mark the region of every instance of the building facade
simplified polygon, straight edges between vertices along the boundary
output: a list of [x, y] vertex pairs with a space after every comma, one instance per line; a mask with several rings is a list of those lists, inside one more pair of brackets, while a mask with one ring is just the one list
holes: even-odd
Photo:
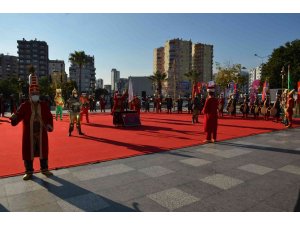
[[250, 89], [252, 84], [254, 80], [260, 80], [261, 78], [261, 70], [262, 70], [261, 66], [258, 66], [258, 67], [251, 69], [249, 73], [249, 83], [248, 88], [249, 86], [249, 91], [250, 93]]
[[193, 44], [191, 40], [189, 41], [184, 40], [180, 39], [173, 39], [165, 42], [165, 45], [166, 46], [154, 49], [154, 53], [153, 66], [154, 72], [166, 73], [168, 79], [163, 86], [163, 95], [169, 94], [174, 97], [176, 97], [179, 95], [188, 95], [191, 91], [191, 83], [185, 75], [192, 70], [199, 72], [201, 76], [200, 75], [199, 81], [207, 82], [213, 80], [213, 45], [202, 44], [200, 43]]
[[153, 88], [152, 81], [148, 78], [150, 77], [145, 76], [137, 77], [130, 76], [128, 79], [128, 80], [131, 79], [132, 83], [133, 95], [141, 96], [142, 97], [151, 96], [154, 94], [154, 90]]
[[200, 74], [200, 78], [199, 80], [203, 82], [207, 82], [213, 80], [213, 45], [209, 45], [200, 43], [197, 43], [192, 45], [192, 69]]
[[111, 85], [112, 91], [115, 91], [119, 88], [117, 87], [120, 77], [120, 71], [116, 70], [118, 69], [113, 68], [111, 71]]
[[18, 58], [19, 56], [18, 71], [19, 75], [22, 79], [26, 79], [28, 75], [28, 69], [29, 65], [33, 65], [35, 68], [36, 73], [39, 77], [48, 76], [49, 74], [48, 60], [49, 56], [48, 51], [48, 44], [44, 41], [39, 41], [35, 40], [27, 41], [23, 38], [22, 40], [17, 40], [18, 46]]
[[[96, 70], [94, 60], [94, 56], [91, 56], [87, 55], [87, 63], [82, 66], [81, 73], [81, 92], [83, 92], [90, 93], [94, 91], [96, 82]], [[73, 63], [72, 63], [69, 69], [70, 79], [71, 80], [76, 81], [78, 87], [79, 89], [79, 81], [80, 69], [78, 65]]]
[[96, 80], [96, 84], [95, 88], [98, 89], [100, 88], [103, 89], [103, 79], [98, 79]]
[[153, 70], [154, 74], [156, 72], [164, 73], [165, 72], [164, 65], [164, 47], [162, 47], [154, 49], [154, 54], [153, 58], [154, 56], [153, 66]]
[[104, 85], [104, 89], [108, 91], [109, 95], [110, 94], [112, 93], [112, 89], [111, 85]]
[[13, 77], [18, 77], [18, 57], [16, 56], [12, 56], [8, 55], [0, 54], [0, 80], [3, 79], [7, 79]]

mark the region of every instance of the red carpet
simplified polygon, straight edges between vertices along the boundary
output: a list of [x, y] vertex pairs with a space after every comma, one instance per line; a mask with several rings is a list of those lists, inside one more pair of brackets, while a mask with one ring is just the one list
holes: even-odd
[[[74, 129], [72, 137], [68, 137], [68, 117], [64, 116], [64, 121], [54, 121], [54, 132], [49, 133], [50, 152], [49, 157], [49, 165], [50, 169], [66, 167], [133, 156], [163, 151], [201, 144], [205, 138], [202, 124], [203, 116], [200, 117], [201, 124], [191, 125], [191, 115], [185, 114], [168, 114], [142, 113], [141, 117], [142, 127], [124, 128], [115, 128], [112, 124], [112, 118], [110, 114], [105, 114], [94, 114], [90, 115], [90, 124], [83, 123], [82, 130], [86, 136], [79, 136]], [[0, 132], [1, 136], [0, 151], [0, 177], [12, 176], [23, 173], [24, 169], [21, 153], [21, 146], [22, 126], [21, 122], [17, 127], [12, 127], [8, 122], [8, 118], [0, 118]], [[245, 120], [238, 117], [234, 119], [225, 115], [224, 119], [219, 119], [218, 137], [218, 141], [284, 129], [283, 124], [270, 121], [258, 120], [249, 119]], [[36, 157], [34, 164], [37, 171], [39, 168], [39, 161]], [[297, 119], [296, 126], [300, 124]]]

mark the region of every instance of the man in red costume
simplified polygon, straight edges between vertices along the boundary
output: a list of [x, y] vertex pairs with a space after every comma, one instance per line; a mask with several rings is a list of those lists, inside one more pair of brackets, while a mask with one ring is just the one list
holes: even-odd
[[114, 98], [114, 102], [111, 114], [113, 115], [113, 124], [116, 126], [123, 126], [122, 116], [122, 112], [124, 112], [124, 103], [128, 95], [128, 91], [126, 89], [126, 92], [122, 95], [121, 93], [117, 92], [115, 93]]
[[[212, 86], [213, 87], [208, 87], [207, 92], [208, 90], [208, 96], [205, 102], [204, 109], [203, 107], [204, 121], [204, 132], [206, 132], [206, 140], [202, 141], [205, 142], [215, 142], [217, 137], [218, 114], [218, 99], [214, 97], [214, 87]], [[213, 135], [212, 139], [211, 136], [211, 135]]]
[[82, 93], [82, 94], [80, 98], [81, 107], [80, 116], [80, 121], [82, 122], [83, 116], [85, 113], [86, 117], [86, 122], [89, 123], [89, 111], [88, 113], [89, 107], [89, 101], [85, 93]]
[[31, 75], [29, 75], [29, 92], [30, 98], [26, 101], [20, 105], [19, 109], [10, 118], [12, 126], [16, 126], [19, 122], [23, 121], [23, 127], [22, 150], [22, 157], [24, 161], [25, 169], [25, 175], [23, 176], [23, 180], [28, 180], [32, 178], [33, 170], [34, 172], [33, 163], [34, 157], [40, 157], [40, 163], [41, 171], [44, 175], [49, 176], [53, 175], [48, 169], [48, 136], [47, 132], [53, 132], [53, 120], [52, 115], [46, 102], [39, 101], [39, 88], [38, 84], [37, 77], [34, 73], [34, 69], [32, 66], [30, 69]]
[[136, 96], [135, 95], [131, 103], [132, 107], [133, 110], [137, 112], [137, 114], [140, 114], [141, 107], [141, 103], [140, 99]]
[[292, 119], [293, 113], [294, 103], [293, 94], [295, 90], [294, 89], [288, 93], [288, 98], [286, 106], [287, 110], [286, 108], [286, 116], [288, 120], [288, 125], [286, 125], [287, 128], [291, 128], [292, 126]]

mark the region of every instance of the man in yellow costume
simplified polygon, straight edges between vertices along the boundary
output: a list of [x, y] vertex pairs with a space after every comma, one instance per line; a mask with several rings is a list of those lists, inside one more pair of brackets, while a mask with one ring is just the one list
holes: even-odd
[[56, 121], [59, 114], [60, 115], [60, 119], [62, 122], [63, 109], [64, 105], [64, 101], [62, 97], [62, 90], [60, 89], [56, 89], [56, 94], [54, 100], [56, 104]]

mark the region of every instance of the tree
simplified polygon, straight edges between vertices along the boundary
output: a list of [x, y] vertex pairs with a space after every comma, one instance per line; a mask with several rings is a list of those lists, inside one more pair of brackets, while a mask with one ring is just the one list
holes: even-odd
[[241, 65], [239, 64], [233, 64], [235, 65], [225, 67], [221, 67], [221, 66], [218, 68], [219, 70], [216, 77], [216, 84], [220, 86], [223, 91], [227, 88], [230, 82], [234, 81], [235, 83], [244, 85], [246, 81], [246, 79], [241, 77], [244, 77], [240, 75], [241, 69]]
[[290, 73], [292, 82], [292, 86], [295, 90], [297, 87], [297, 83], [300, 79], [300, 40], [296, 39], [295, 41], [284, 43], [286, 44], [278, 48], [273, 50], [272, 54], [267, 63], [263, 65], [262, 70], [262, 82], [268, 78], [269, 78], [269, 82], [270, 88], [281, 88], [282, 85], [281, 72], [283, 65], [285, 69], [285, 75], [283, 81], [283, 88], [287, 88], [287, 69], [290, 64]]
[[201, 75], [200, 73], [194, 70], [193, 70], [189, 71], [190, 72], [184, 74], [192, 84], [196, 84], [200, 79]]
[[72, 80], [62, 83], [61, 87], [62, 91], [62, 95], [65, 100], [65, 101], [70, 97], [73, 90], [75, 87], [77, 90], [77, 85], [76, 81], [73, 81]]
[[44, 76], [39, 79], [40, 93], [40, 95], [47, 96], [47, 95], [51, 97], [51, 98], [53, 97], [53, 93], [55, 93], [55, 91], [51, 84], [49, 79], [47, 78], [49, 77]]
[[108, 95], [108, 91], [106, 89], [98, 88], [96, 89], [95, 90], [95, 98], [98, 99], [99, 99], [101, 95]]
[[79, 67], [79, 93], [81, 93], [81, 76], [82, 68], [87, 62], [87, 56], [84, 51], [75, 51], [75, 52], [70, 54], [69, 59], [70, 62], [74, 64], [77, 64]]
[[157, 71], [157, 73], [156, 71], [153, 75], [152, 74], [149, 78], [156, 87], [158, 92], [160, 95], [161, 97], [162, 93], [162, 86], [165, 81], [167, 81], [167, 74], [163, 73], [161, 73]]

